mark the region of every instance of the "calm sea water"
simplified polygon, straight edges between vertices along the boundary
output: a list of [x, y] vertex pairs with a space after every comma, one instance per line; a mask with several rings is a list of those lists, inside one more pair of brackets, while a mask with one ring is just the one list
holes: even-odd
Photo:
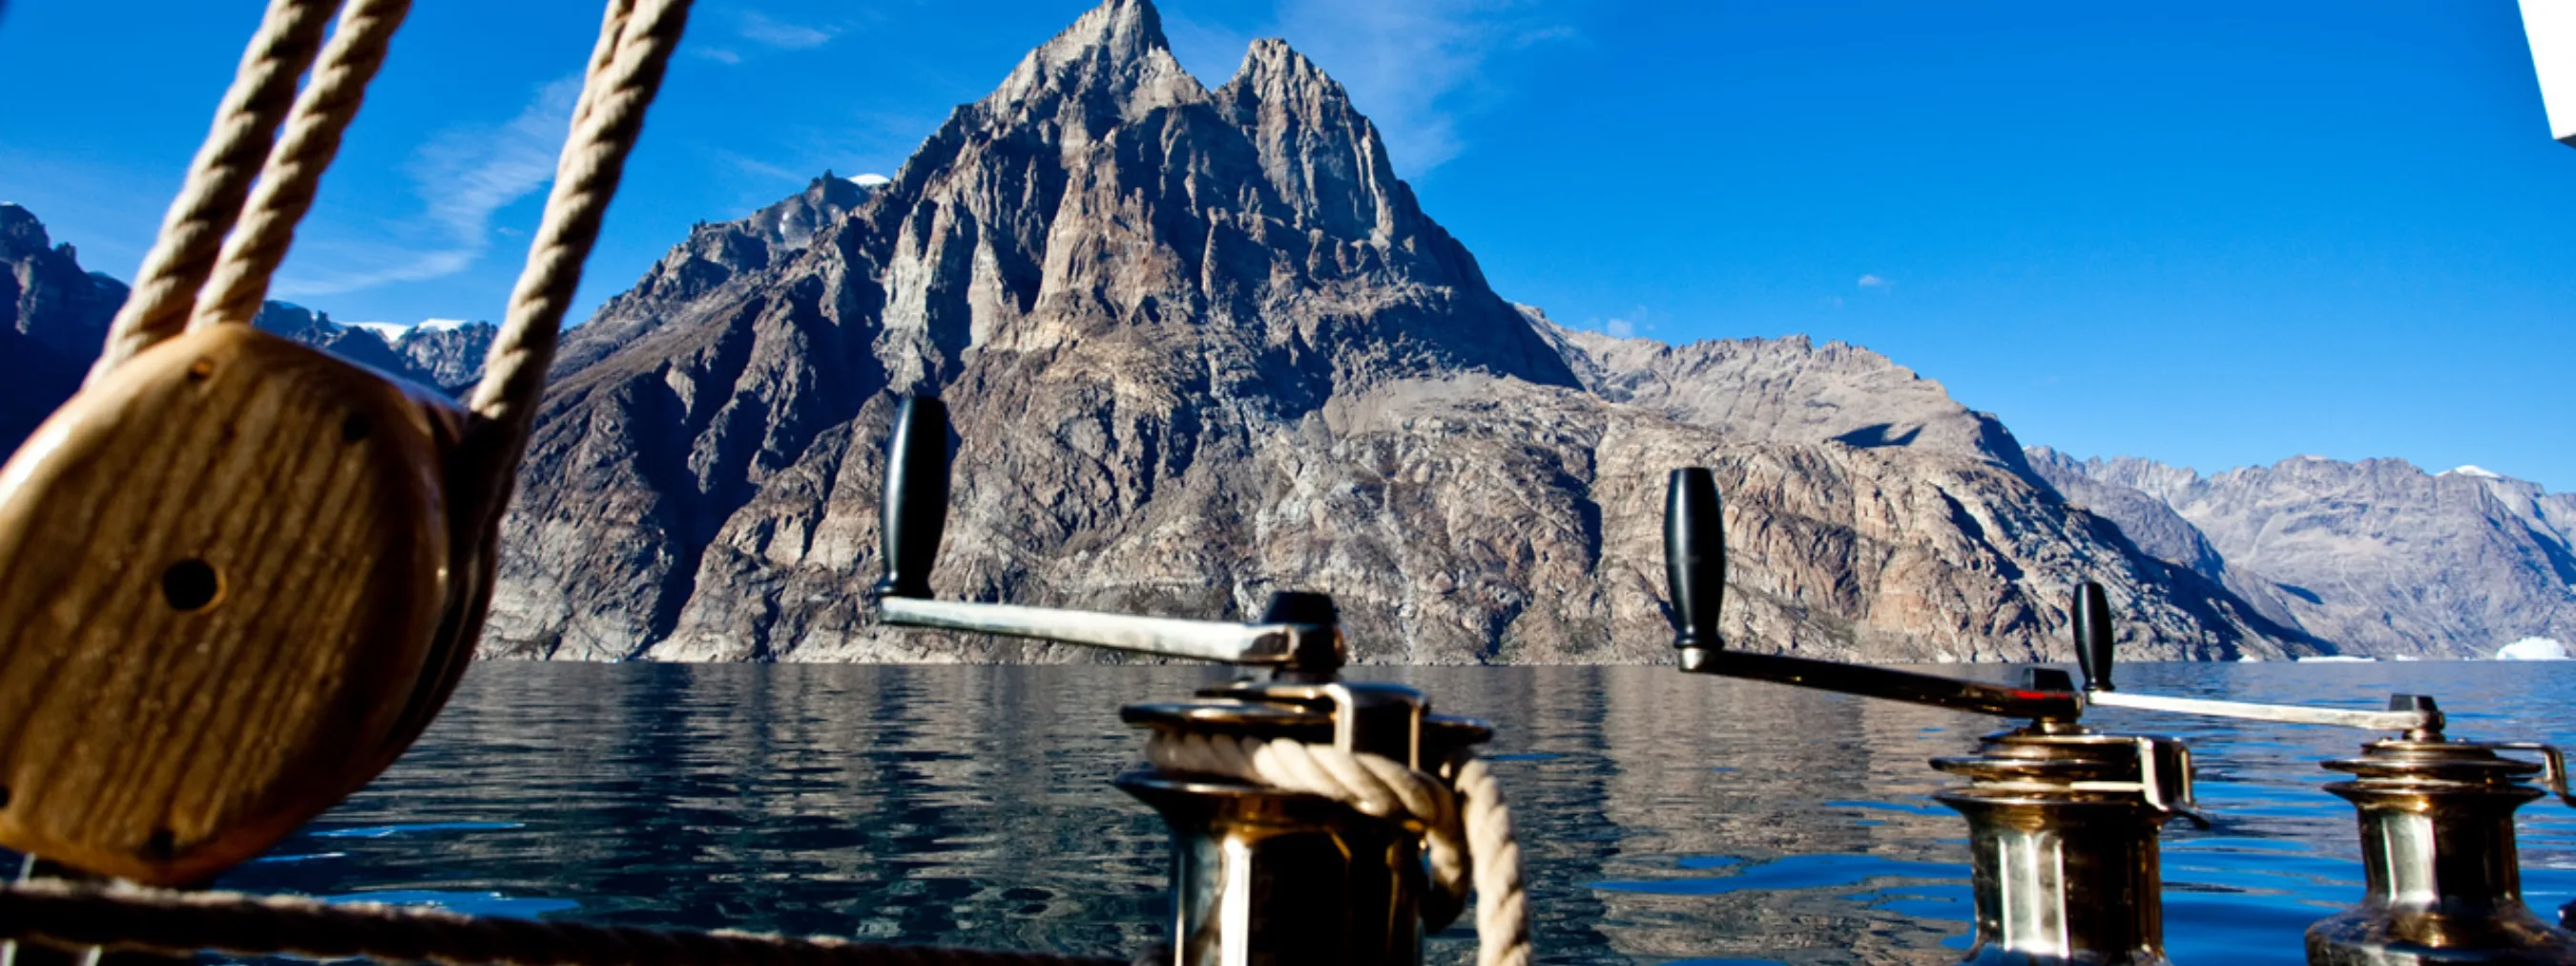
[[[1179, 697], [1225, 673], [1205, 668], [562, 665], [503, 663], [477, 667], [436, 727], [382, 780], [220, 885], [612, 923], [833, 933], [889, 940], [1121, 956], [1160, 936], [1166, 843], [1158, 818], [1108, 784], [1140, 755], [1141, 737], [1115, 720], [1120, 703]], [[1500, 732], [1490, 748], [1522, 833], [1544, 961], [1560, 963], [1952, 963], [1964, 947], [1971, 913], [1963, 823], [1927, 796], [1947, 783], [1924, 760], [1967, 751], [1997, 720], [1646, 668], [1363, 669], [1355, 676], [1403, 681], [1428, 690], [1438, 710], [1486, 717]], [[2299, 964], [2304, 926], [2357, 899], [2361, 877], [2351, 808], [2323, 791], [2318, 760], [2350, 754], [2368, 734], [2330, 729], [2215, 723], [2107, 712], [2098, 726], [2190, 738], [2214, 830], [2169, 827], [2164, 839], [2168, 940], [2178, 963]], [[2378, 708], [2392, 689], [2437, 695], [2461, 737], [2576, 742], [2576, 664], [2411, 663], [2363, 665], [2141, 665], [2124, 669], [2124, 684], [2167, 693]], [[2525, 808], [2521, 836], [2526, 893], [2547, 917], [2576, 895], [2576, 812], [2552, 799]], [[1433, 962], [1472, 962], [1472, 931], [1456, 927], [1432, 939]], [[1949, 669], [2003, 680], [2006, 668]]]

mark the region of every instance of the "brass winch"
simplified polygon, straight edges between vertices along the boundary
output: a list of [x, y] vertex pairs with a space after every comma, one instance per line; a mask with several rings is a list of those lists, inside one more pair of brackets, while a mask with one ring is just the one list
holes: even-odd
[[1716, 626], [1724, 585], [1723, 533], [1713, 476], [1701, 467], [1673, 472], [1666, 507], [1666, 553], [1682, 669], [2015, 718], [2027, 725], [1985, 737], [1973, 756], [1934, 759], [1931, 766], [1969, 780], [1935, 796], [1968, 820], [1976, 930], [1965, 964], [2099, 964], [2103, 966], [2164, 966], [2158, 834], [2176, 816], [2204, 823], [2193, 809], [2189, 750], [2171, 738], [2095, 733], [2078, 723], [2083, 705], [2065, 672], [2033, 668], [2025, 687], [2013, 688], [1869, 666], [1725, 650]]
[[[1160, 811], [1173, 833], [1174, 961], [1185, 964], [1244, 962], [1394, 964], [1420, 963], [1424, 919], [1442, 923], [1457, 916], [1454, 900], [1426, 887], [1422, 849], [1427, 828], [1417, 821], [1380, 819], [1310, 794], [1149, 767], [1119, 775], [1117, 785]], [[1195, 701], [1129, 704], [1120, 711], [1123, 721], [1153, 729], [1161, 742], [1196, 737], [1279, 739], [1380, 755], [1425, 771], [1490, 738], [1490, 729], [1474, 720], [1431, 714], [1425, 696], [1410, 687], [1369, 683], [1248, 680], [1200, 691]]]
[[[2327, 785], [2327, 790], [2354, 803], [2359, 812], [2367, 893], [2361, 905], [2313, 925], [2307, 935], [2310, 963], [2324, 966], [2470, 962], [2524, 964], [2576, 964], [2576, 934], [2547, 923], [2523, 904], [2513, 812], [2545, 794], [2530, 782], [2536, 776], [2564, 800], [2568, 793], [2563, 754], [2549, 746], [2444, 740], [2437, 731], [2370, 742], [2358, 757], [2326, 762], [2323, 767], [2355, 777]], [[2504, 757], [2498, 751], [2537, 751], [2540, 762]], [[2430, 708], [2429, 699], [2401, 695], [2400, 700]]]
[[[890, 444], [882, 532], [886, 575], [875, 588], [886, 623], [1057, 641], [1154, 655], [1269, 668], [1272, 675], [1201, 690], [1189, 701], [1135, 703], [1120, 709], [1123, 721], [1150, 729], [1149, 765], [1118, 776], [1115, 784], [1160, 811], [1172, 833], [1173, 948], [1159, 960], [1181, 966], [1329, 963], [1357, 966], [1412, 966], [1421, 962], [1425, 924], [1437, 929], [1460, 915], [1466, 893], [1432, 888], [1424, 861], [1429, 822], [1401, 810], [1375, 815], [1329, 795], [1250, 780], [1221, 766], [1228, 753], [1238, 765], [1270, 750], [1328, 755], [1345, 765], [1369, 755], [1403, 771], [1448, 776], [1492, 730], [1476, 720], [1432, 714], [1429, 700], [1413, 687], [1339, 680], [1347, 655], [1333, 601], [1321, 593], [1285, 592], [1274, 595], [1259, 622], [1239, 624], [929, 599], [928, 574], [937, 555], [948, 494], [947, 418], [938, 399], [917, 396], [903, 402]], [[1213, 750], [1218, 761], [1191, 762], [1181, 752]]]
[[1933, 768], [1968, 778], [1969, 785], [1937, 793], [1935, 798], [1961, 813], [1969, 823], [1977, 934], [1966, 963], [2079, 962], [2157, 964], [2168, 962], [2163, 953], [2159, 833], [2164, 823], [2178, 816], [2201, 822], [2192, 808], [2189, 752], [2184, 744], [2167, 738], [2097, 734], [2078, 727], [2045, 723], [1986, 737], [1975, 755], [1933, 759]]
[[[2550, 926], [2522, 903], [2513, 811], [2551, 791], [2572, 803], [2562, 753], [2548, 745], [2459, 741], [2443, 736], [2445, 718], [2430, 697], [2396, 694], [2385, 711], [2279, 705], [2136, 694], [2116, 689], [2108, 594], [2097, 582], [2079, 583], [2071, 611], [2082, 687], [2059, 671], [2034, 668], [2025, 688], [2008, 688], [1873, 667], [1723, 650], [1715, 625], [1724, 582], [1723, 537], [1714, 482], [1705, 468], [1675, 471], [1667, 501], [1666, 548], [1682, 669], [2027, 719], [2027, 726], [1987, 737], [1973, 756], [1937, 759], [1932, 765], [1970, 781], [1936, 796], [1969, 819], [1977, 924], [1968, 963], [2163, 964], [2157, 837], [2163, 823], [2178, 816], [2206, 825], [2193, 808], [2188, 748], [2172, 739], [2094, 733], [2077, 722], [2086, 706], [2107, 706], [2232, 719], [2363, 728], [2400, 734], [2365, 745], [2360, 756], [2324, 765], [2355, 777], [2326, 787], [2359, 808], [2367, 892], [2363, 904], [2316, 924], [2307, 935], [2308, 959], [2317, 966], [2415, 966], [2419, 964], [2576, 964], [2576, 938], [2565, 926], [2576, 905], [2561, 911], [2562, 926]], [[2537, 763], [2499, 753], [2533, 752]]]
[[[2287, 706], [2135, 694], [2115, 689], [2107, 598], [2100, 585], [2087, 581], [2078, 590], [2079, 658], [2083, 666], [2087, 704], [2225, 718], [2350, 727], [2400, 733], [2364, 745], [2360, 757], [2324, 762], [2323, 768], [2355, 776], [2325, 788], [2357, 806], [2366, 889], [2362, 904], [2311, 926], [2305, 940], [2313, 966], [2414, 966], [2418, 964], [2576, 964], [2576, 934], [2545, 922], [2522, 902], [2513, 812], [2551, 791], [2570, 802], [2562, 752], [2545, 744], [2471, 742], [2445, 738], [2446, 719], [2431, 696], [2393, 694], [2385, 711]], [[2499, 751], [2537, 754], [2538, 762], [2508, 757]]]

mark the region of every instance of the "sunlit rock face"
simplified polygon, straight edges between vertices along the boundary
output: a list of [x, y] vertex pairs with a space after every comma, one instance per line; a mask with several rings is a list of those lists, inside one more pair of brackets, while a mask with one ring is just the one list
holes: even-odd
[[2468, 466], [2435, 475], [2398, 459], [2346, 462], [2307, 456], [2208, 476], [2137, 458], [2076, 460], [2034, 449], [2031, 461], [2073, 499], [2090, 502], [2157, 556], [2213, 575], [2261, 611], [2343, 651], [2386, 656], [2488, 657], [2503, 642], [2527, 637], [2576, 638], [2576, 494], [2549, 494], [2536, 484]]
[[1236, 76], [1211, 91], [1176, 64], [1149, 3], [1111, 0], [1029, 54], [987, 98], [957, 108], [890, 182], [858, 190], [823, 180], [772, 212], [698, 230], [567, 339], [509, 518], [486, 654], [591, 659], [1086, 660], [1077, 650], [887, 629], [870, 617], [883, 441], [898, 392], [945, 397], [959, 434], [950, 524], [934, 583], [949, 597], [1216, 617], [1252, 614], [1275, 588], [1333, 592], [1361, 660], [1429, 662], [1660, 661], [1669, 653], [1659, 522], [1665, 474], [1684, 464], [1717, 468], [1735, 541], [1726, 629], [1734, 646], [1851, 658], [1926, 660], [2061, 657], [2067, 587], [2082, 577], [2108, 581], [2134, 656], [2221, 657], [2309, 648], [2207, 577], [2141, 552], [2107, 519], [2067, 506], [2001, 426], [1873, 352], [1794, 339], [1671, 346], [1568, 332], [1503, 299], [1395, 174], [1378, 133], [1325, 71], [1278, 40], [1254, 44]]

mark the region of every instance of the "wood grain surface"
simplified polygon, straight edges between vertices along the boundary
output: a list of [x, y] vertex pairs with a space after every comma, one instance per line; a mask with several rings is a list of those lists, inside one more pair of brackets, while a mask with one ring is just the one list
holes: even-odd
[[261, 851], [374, 776], [415, 736], [450, 685], [457, 623], [452, 601], [481, 590], [450, 586], [451, 534], [440, 463], [445, 417], [375, 373], [249, 326], [225, 325], [188, 333], [143, 353], [63, 406], [0, 471], [0, 844], [104, 874], [157, 884], [193, 884]]

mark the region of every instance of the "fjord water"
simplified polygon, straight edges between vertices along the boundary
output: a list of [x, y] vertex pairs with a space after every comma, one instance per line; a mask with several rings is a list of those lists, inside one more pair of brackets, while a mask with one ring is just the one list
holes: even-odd
[[[1158, 819], [1108, 783], [1138, 760], [1141, 738], [1116, 720], [1119, 703], [1177, 698], [1228, 673], [1215, 668], [1064, 666], [984, 667], [502, 664], [476, 667], [435, 728], [376, 784], [219, 885], [610, 923], [732, 928], [1123, 956], [1162, 934], [1165, 838]], [[1404, 681], [1428, 690], [1438, 711], [1483, 717], [1498, 727], [1489, 749], [1520, 827], [1543, 961], [1565, 963], [1951, 963], [1964, 947], [1971, 916], [1963, 823], [1927, 796], [1947, 783], [1924, 760], [1968, 751], [1998, 720], [1640, 667], [1360, 668], [1354, 677]], [[2304, 926], [2358, 899], [2361, 877], [2352, 809], [2326, 792], [2318, 761], [2355, 752], [2365, 732], [2106, 713], [2096, 726], [2190, 739], [2213, 829], [2167, 828], [2164, 865], [2169, 946], [2177, 964], [2299, 964]], [[2437, 695], [2460, 737], [2576, 742], [2576, 662], [2139, 666], [2122, 669], [2128, 687], [2206, 697], [2378, 707], [2392, 690]], [[2576, 894], [2576, 811], [2550, 798], [2525, 808], [2520, 828], [2526, 895], [2547, 919]], [[1457, 925], [1431, 939], [1432, 962], [1472, 962], [1472, 930]], [[1943, 668], [2002, 681], [2008, 668]]]

